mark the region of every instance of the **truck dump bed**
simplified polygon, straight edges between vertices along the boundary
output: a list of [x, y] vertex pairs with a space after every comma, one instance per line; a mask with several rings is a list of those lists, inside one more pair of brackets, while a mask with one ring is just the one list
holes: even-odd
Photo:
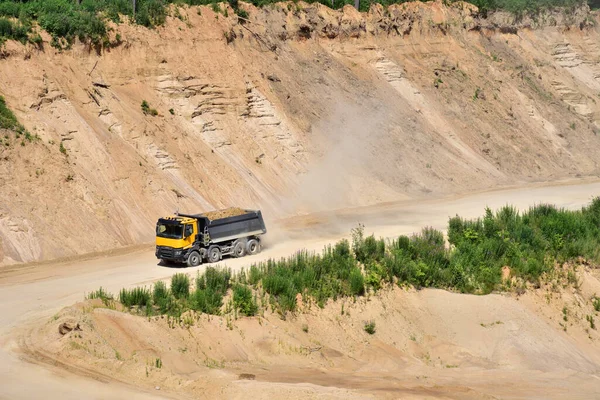
[[[244, 210], [244, 214], [211, 220], [205, 215], [199, 215], [205, 219], [210, 237], [212, 242], [216, 243], [248, 236], [259, 235], [266, 233], [266, 228], [261, 211], [249, 210]], [[211, 213], [206, 214], [211, 215]]]

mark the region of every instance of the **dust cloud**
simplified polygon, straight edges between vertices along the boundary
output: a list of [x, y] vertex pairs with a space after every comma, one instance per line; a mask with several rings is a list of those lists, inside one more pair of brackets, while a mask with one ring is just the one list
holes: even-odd
[[[301, 177], [298, 186], [294, 191], [298, 194], [290, 203], [293, 213], [306, 213], [332, 210], [357, 205], [361, 190], [366, 186], [361, 182], [378, 168], [377, 163], [378, 148], [381, 144], [386, 119], [383, 110], [354, 104], [336, 104], [332, 112], [313, 126], [312, 135], [315, 147], [324, 150], [309, 167], [308, 171]], [[379, 151], [386, 151], [382, 147]]]
[[371, 190], [378, 182], [376, 176], [385, 171], [386, 165], [380, 162], [381, 154], [391, 147], [383, 145], [389, 124], [389, 111], [374, 104], [361, 104], [347, 102], [336, 104], [330, 113], [312, 126], [311, 133], [313, 148], [318, 149], [305, 174], [299, 177], [298, 182], [290, 191], [289, 195], [282, 198], [277, 211], [288, 217], [284, 221], [268, 221], [269, 232], [264, 237], [263, 243], [267, 248], [282, 240], [295, 240], [336, 235], [349, 232], [351, 227], [362, 221], [352, 219], [340, 218], [339, 210], [364, 205], [364, 200], [369, 197], [365, 191]]

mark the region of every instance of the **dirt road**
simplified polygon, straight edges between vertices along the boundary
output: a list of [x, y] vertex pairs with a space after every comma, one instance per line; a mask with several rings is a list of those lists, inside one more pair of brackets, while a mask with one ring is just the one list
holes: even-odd
[[[124, 255], [100, 258], [85, 261], [27, 266], [28, 265], [0, 268], [0, 399], [31, 399], [49, 396], [64, 399], [81, 399], [84, 392], [86, 398], [116, 398], [139, 399], [162, 398], [159, 392], [147, 393], [119, 384], [95, 380], [75, 375], [60, 368], [39, 363], [30, 363], [20, 358], [18, 350], [22, 345], [22, 334], [32, 324], [51, 316], [63, 307], [83, 299], [84, 294], [101, 286], [114, 293], [123, 287], [143, 284], [171, 276], [177, 269], [158, 266], [152, 248], [148, 247]], [[448, 217], [457, 214], [467, 217], [481, 216], [485, 206], [496, 208], [510, 203], [522, 209], [542, 201], [569, 208], [578, 208], [600, 194], [600, 182], [579, 182], [574, 184], [532, 187], [481, 193], [456, 198], [414, 202], [394, 203], [299, 217], [282, 221], [279, 227], [272, 227], [265, 241], [266, 249], [258, 256], [227, 260], [223, 263], [235, 270], [254, 262], [271, 257], [281, 257], [301, 248], [317, 251], [330, 241], [349, 235], [349, 229], [360, 223], [366, 224], [366, 232], [386, 237], [412, 233], [424, 226], [445, 227]], [[184, 270], [193, 274], [205, 266]]]

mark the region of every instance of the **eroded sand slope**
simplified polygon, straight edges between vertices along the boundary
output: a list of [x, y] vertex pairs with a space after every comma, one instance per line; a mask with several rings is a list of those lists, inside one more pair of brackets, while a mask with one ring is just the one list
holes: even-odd
[[[180, 8], [181, 18], [169, 18], [166, 26], [153, 30], [125, 24], [115, 27], [123, 43], [100, 54], [81, 45], [60, 53], [46, 43], [42, 51], [10, 42], [0, 63], [0, 91], [22, 123], [42, 140], [22, 146], [17, 142], [0, 150], [0, 264], [56, 258], [151, 241], [156, 217], [177, 210], [197, 212], [228, 206], [261, 207], [270, 219], [290, 214], [410, 198], [439, 196], [532, 181], [543, 181], [598, 175], [600, 88], [600, 36], [596, 15], [583, 9], [570, 16], [559, 12], [516, 23], [503, 14], [479, 21], [469, 6], [412, 3], [360, 14], [350, 7], [340, 11], [303, 3], [276, 5], [259, 10], [246, 5], [252, 21], [240, 26], [230, 9], [228, 18], [205, 7]], [[144, 115], [140, 106], [145, 99], [159, 116]]]

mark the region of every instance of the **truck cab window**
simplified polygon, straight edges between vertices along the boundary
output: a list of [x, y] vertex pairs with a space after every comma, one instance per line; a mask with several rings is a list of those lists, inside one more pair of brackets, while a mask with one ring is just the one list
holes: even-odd
[[183, 226], [181, 225], [168, 224], [158, 223], [156, 231], [158, 237], [168, 238], [175, 239], [181, 239], [183, 235]]
[[190, 224], [186, 224], [185, 227], [185, 232], [184, 237], [186, 238], [192, 235], [193, 231], [193, 226]]

